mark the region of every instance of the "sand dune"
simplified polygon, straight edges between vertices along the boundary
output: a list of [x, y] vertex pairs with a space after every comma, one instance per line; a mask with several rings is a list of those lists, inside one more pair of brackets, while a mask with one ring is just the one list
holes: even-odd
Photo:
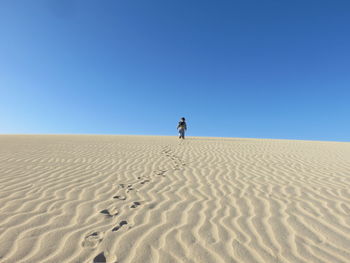
[[350, 262], [350, 143], [224, 138], [189, 138], [181, 142], [176, 137], [138, 136], [39, 135], [38, 135], [0, 135], [0, 259], [2, 263], [70, 262], [147, 263], [188, 262], [192, 263], [211, 262], [292, 262], [318, 262], [323, 263]]

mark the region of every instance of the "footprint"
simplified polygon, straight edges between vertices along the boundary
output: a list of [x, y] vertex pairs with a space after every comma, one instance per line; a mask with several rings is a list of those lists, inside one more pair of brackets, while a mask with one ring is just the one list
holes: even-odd
[[100, 211], [100, 213], [104, 214], [109, 217], [112, 217], [118, 215], [119, 211], [115, 208], [110, 208], [112, 209], [105, 209]]
[[142, 204], [139, 202], [133, 202], [133, 203], [130, 208], [135, 208], [139, 206], [140, 205]]
[[113, 197], [114, 199], [125, 200], [126, 200], [126, 196], [117, 195]]
[[82, 241], [82, 246], [86, 248], [93, 248], [97, 247], [97, 246], [103, 239], [103, 233], [101, 232], [94, 232], [85, 237], [83, 243]]
[[156, 175], [163, 175], [168, 171], [164, 170], [160, 170], [156, 172]]
[[133, 185], [128, 185], [126, 192], [127, 193], [133, 190], [135, 189], [131, 186]]
[[106, 257], [104, 256], [104, 252], [102, 252], [94, 258], [93, 263], [106, 263], [107, 261], [106, 262]]
[[140, 184], [144, 184], [149, 182], [151, 180], [145, 180], [141, 182], [140, 183]]
[[127, 221], [124, 220], [120, 222], [118, 226], [115, 227], [111, 230], [114, 232], [120, 229], [123, 225], [127, 225]]
[[149, 205], [148, 208], [151, 209], [155, 208], [157, 204], [155, 203], [153, 203]]

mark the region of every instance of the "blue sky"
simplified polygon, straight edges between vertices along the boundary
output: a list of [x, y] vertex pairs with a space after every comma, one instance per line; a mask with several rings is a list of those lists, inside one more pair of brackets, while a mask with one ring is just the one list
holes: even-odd
[[350, 79], [350, 2], [337, 0], [328, 1], [226, 0], [197, 1], [185, 0], [170, 1], [158, 0], [103, 0], [45, 0], [23, 1], [6, 0], [0, 2], [0, 133], [139, 134], [152, 135], [173, 135], [179, 118], [183, 116], [188, 120], [188, 136], [245, 137], [349, 141], [350, 127], [349, 117]]

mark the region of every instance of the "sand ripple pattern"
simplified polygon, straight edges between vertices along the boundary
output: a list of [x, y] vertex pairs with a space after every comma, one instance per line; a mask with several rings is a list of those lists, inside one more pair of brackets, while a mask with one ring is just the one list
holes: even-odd
[[193, 263], [241, 262], [346, 263], [350, 262], [350, 143], [249, 139], [221, 138], [189, 138], [181, 142], [176, 137], [138, 136], [41, 135], [40, 135], [0, 135], [0, 262], [5, 263], [69, 262], [148, 263], [188, 262]]

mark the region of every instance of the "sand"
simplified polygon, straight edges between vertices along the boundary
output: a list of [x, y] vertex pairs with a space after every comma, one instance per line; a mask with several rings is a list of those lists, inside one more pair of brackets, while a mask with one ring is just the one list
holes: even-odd
[[190, 262], [194, 263], [213, 262], [306, 262], [350, 262], [350, 143], [257, 139], [221, 138], [208, 138], [192, 137], [182, 141], [175, 137], [146, 136], [50, 135], [0, 135], [0, 263], [69, 262], [148, 263]]

